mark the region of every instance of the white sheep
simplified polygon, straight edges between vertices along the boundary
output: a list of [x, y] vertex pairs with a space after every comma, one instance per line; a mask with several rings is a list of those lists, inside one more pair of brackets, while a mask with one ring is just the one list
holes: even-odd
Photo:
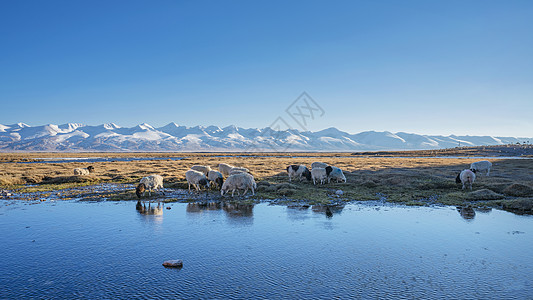
[[202, 186], [206, 186], [206, 188], [209, 188], [209, 182], [205, 174], [199, 171], [193, 170], [189, 170], [184, 174], [186, 175], [186, 179], [188, 183], [188, 189], [190, 193], [190, 187], [192, 184], [194, 188], [198, 191], [200, 191], [200, 187]]
[[239, 173], [237, 172], [243, 173], [247, 173], [251, 172], [246, 168], [242, 167], [233, 167], [230, 171], [230, 176], [233, 173]]
[[88, 175], [93, 172], [94, 172], [94, 167], [90, 166], [86, 168], [75, 168], [74, 171], [74, 175]]
[[291, 165], [286, 168], [289, 177], [289, 181], [292, 181], [292, 177], [298, 177], [301, 182], [303, 176], [304, 177], [309, 181], [312, 179], [311, 173], [308, 168], [304, 165]]
[[235, 167], [233, 166], [228, 164], [222, 163], [221, 162], [218, 166], [219, 171], [224, 175], [222, 176], [229, 176], [230, 174], [231, 169]]
[[321, 162], [313, 162], [311, 166], [313, 168], [325, 168], [329, 166], [328, 164]]
[[151, 196], [151, 190], [155, 190], [159, 191], [159, 189], [163, 190], [163, 177], [159, 175], [155, 174], [148, 176], [141, 179], [139, 184], [136, 189], [136, 194], [140, 199], [142, 194], [143, 197], [146, 190], [150, 191], [149, 192], [149, 196]]
[[332, 166], [328, 166], [325, 168], [328, 179], [328, 184], [331, 180], [331, 179], [335, 180], [337, 182], [346, 182], [346, 178], [341, 169], [337, 167]]
[[223, 175], [219, 171], [211, 170], [210, 170], [207, 177], [209, 181], [211, 181], [216, 187], [221, 188], [223, 184]]
[[255, 195], [255, 189], [258, 187], [252, 175], [247, 173], [237, 173], [239, 174], [230, 175], [223, 184], [221, 190], [221, 194], [222, 196], [231, 189], [233, 198], [235, 190], [237, 190], [240, 196], [239, 190], [244, 190], [243, 196], [249, 190], [247, 189], [251, 189], [253, 195]]
[[482, 171], [486, 171], [486, 175], [489, 176], [490, 170], [492, 166], [492, 164], [490, 161], [484, 160], [485, 161], [480, 161], [472, 163], [470, 167], [471, 170], [475, 173]]
[[195, 170], [203, 173], [207, 176], [209, 172], [210, 171], [212, 170], [209, 166], [195, 165], [190, 168], [191, 170]]
[[324, 184], [328, 176], [325, 168], [313, 168], [311, 171], [311, 172], [313, 183], [315, 186], [317, 181], [321, 182], [320, 183], [320, 184]]
[[456, 179], [456, 183], [462, 183], [462, 189], [465, 189], [465, 185], [468, 186], [472, 191], [472, 184], [474, 183], [476, 176], [474, 172], [473, 172], [469, 169], [465, 169], [457, 175]]

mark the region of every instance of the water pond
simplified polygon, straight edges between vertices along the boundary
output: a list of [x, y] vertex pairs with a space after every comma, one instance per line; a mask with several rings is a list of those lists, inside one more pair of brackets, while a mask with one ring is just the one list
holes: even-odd
[[[47, 201], [42, 203], [0, 200], [0, 299], [40, 298], [84, 299], [147, 298], [211, 299], [216, 298], [251, 299], [308, 298], [439, 299], [533, 299], [533, 217], [517, 215], [499, 210], [481, 211], [460, 211], [453, 207], [406, 207], [359, 204], [331, 207], [292, 207], [263, 204], [209, 203], [171, 203], [159, 208], [155, 205], [137, 207], [135, 202], [113, 202]], [[185, 265], [179, 269], [164, 268], [162, 262], [169, 259], [182, 259]]]

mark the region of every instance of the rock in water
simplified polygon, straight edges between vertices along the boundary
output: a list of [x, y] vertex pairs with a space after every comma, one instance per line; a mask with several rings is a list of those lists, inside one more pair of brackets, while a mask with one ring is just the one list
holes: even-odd
[[176, 260], [168, 260], [163, 262], [163, 266], [167, 267], [180, 268], [183, 266], [183, 261], [180, 259]]
[[345, 193], [341, 190], [337, 190], [335, 193], [336, 195], [340, 195], [339, 196], [344, 194]]

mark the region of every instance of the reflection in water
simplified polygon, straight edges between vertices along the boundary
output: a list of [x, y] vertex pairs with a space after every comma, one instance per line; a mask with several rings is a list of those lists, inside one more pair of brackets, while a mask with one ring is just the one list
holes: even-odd
[[253, 220], [253, 212], [254, 204], [247, 204], [235, 202], [224, 201], [222, 202], [198, 202], [188, 203], [186, 209], [187, 213], [201, 213], [205, 211], [212, 211], [221, 210], [225, 212], [229, 220], [234, 220], [241, 224], [246, 224], [251, 225]]
[[326, 217], [328, 218], [332, 218], [334, 214], [340, 214], [344, 208], [344, 205], [325, 205], [322, 204], [318, 205], [313, 205], [312, 207], [312, 211], [316, 213], [325, 213]]
[[145, 217], [157, 222], [157, 223], [161, 223], [163, 220], [163, 212], [164, 206], [160, 203], [158, 202], [156, 206], [155, 202], [153, 206], [151, 202], [148, 202], [148, 206], [146, 203], [141, 203], [141, 200], [139, 200], [136, 205], [136, 209], [137, 211], [140, 215]]
[[187, 205], [186, 209], [187, 213], [198, 213], [209, 210], [220, 210], [221, 208], [221, 203], [219, 202], [195, 202], [187, 204]]
[[310, 205], [288, 205], [287, 208], [287, 215], [290, 220], [299, 221], [305, 220], [309, 218], [310, 217], [309, 210]]
[[[334, 218], [325, 219], [326, 207], [316, 206], [315, 210], [272, 206], [266, 203], [253, 205], [226, 205], [228, 211], [242, 211], [229, 217], [223, 203], [205, 204], [172, 203], [172, 210], [164, 209], [165, 221], [156, 223], [163, 216], [140, 214], [157, 208], [157, 203], [141, 203], [135, 212], [131, 209], [137, 201], [108, 202], [48, 201], [33, 205], [19, 201], [0, 205], [0, 251], [3, 257], [0, 266], [0, 299], [134, 299], [138, 298], [157, 299], [176, 297], [184, 299], [417, 299], [533, 299], [533, 278], [530, 234], [533, 230], [533, 216], [520, 216], [494, 209], [489, 215], [476, 211], [475, 222], [465, 222], [454, 207], [408, 207], [391, 205], [381, 210], [367, 203], [349, 204], [337, 215], [338, 207], [328, 207]], [[161, 264], [168, 259], [184, 259], [184, 267], [181, 271], [165, 269]], [[285, 217], [286, 212], [296, 215], [300, 213], [310, 217], [297, 222]]]
[[457, 210], [461, 216], [462, 217], [466, 220], [469, 221], [473, 220], [475, 218], [475, 214], [476, 214], [472, 206], [471, 205], [467, 205], [465, 206], [461, 206], [457, 207]]
[[253, 217], [253, 209], [254, 205], [252, 204], [246, 204], [231, 202], [224, 202], [222, 206], [222, 209], [226, 212], [228, 217], [236, 218], [243, 217]]

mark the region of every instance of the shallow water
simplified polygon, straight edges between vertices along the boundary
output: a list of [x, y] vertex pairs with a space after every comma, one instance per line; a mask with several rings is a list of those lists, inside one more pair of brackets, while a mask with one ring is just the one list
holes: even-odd
[[[533, 238], [533, 217], [516, 215], [498, 210], [486, 212], [460, 212], [453, 207], [436, 208], [372, 206], [361, 204], [333, 207], [288, 208], [284, 206], [217, 204], [167, 204], [170, 210], [153, 205], [137, 210], [135, 202], [48, 202], [32, 205], [26, 202], [2, 200], [0, 204], [0, 287], [0, 298], [71, 298], [94, 299], [127, 298], [225, 298], [244, 299], [313, 298], [343, 298], [409, 299], [413, 298], [452, 299], [462, 298], [489, 299], [533, 299]], [[166, 269], [160, 264], [169, 259], [184, 259], [183, 269]]]

